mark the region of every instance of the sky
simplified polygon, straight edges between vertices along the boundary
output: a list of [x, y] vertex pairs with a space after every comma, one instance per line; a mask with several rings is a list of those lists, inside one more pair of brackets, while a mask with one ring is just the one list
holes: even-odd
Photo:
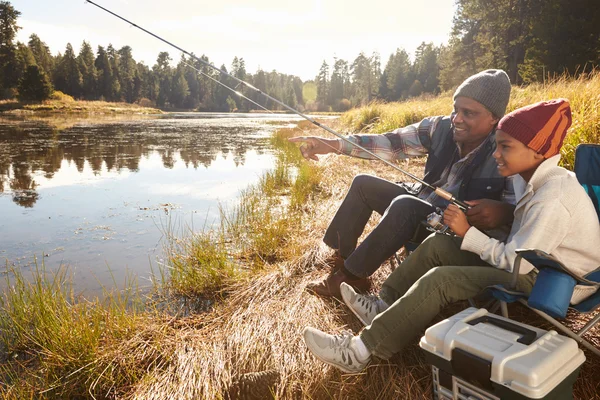
[[[224, 64], [229, 68], [234, 57], [244, 58], [247, 72], [254, 73], [259, 69], [299, 76], [303, 80], [314, 79], [324, 60], [331, 66], [335, 57], [351, 62], [363, 51], [367, 56], [379, 51], [383, 68], [397, 48], [403, 48], [412, 55], [421, 42], [432, 42], [436, 45], [448, 43], [454, 12], [454, 0], [431, 0], [427, 1], [405, 0], [306, 0], [302, 2], [279, 0], [227, 0], [93, 0], [98, 4], [184, 49], [197, 55], [205, 54], [217, 67]], [[181, 53], [153, 37], [82, 0], [8, 0], [21, 14], [17, 24], [22, 28], [17, 35], [17, 40], [27, 43], [30, 34], [35, 33], [49, 46], [52, 53], [63, 52], [69, 41], [77, 53], [84, 39], [96, 50], [98, 45], [106, 46], [110, 43], [117, 49], [125, 45], [132, 46], [134, 59], [153, 66], [160, 51], [168, 51], [175, 62], [180, 59]]]

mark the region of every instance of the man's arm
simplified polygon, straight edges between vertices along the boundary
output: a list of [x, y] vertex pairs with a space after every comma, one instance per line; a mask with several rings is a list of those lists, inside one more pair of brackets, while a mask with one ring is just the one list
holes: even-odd
[[331, 153], [341, 154], [339, 150], [341, 139], [329, 139], [313, 136], [302, 136], [298, 137], [292, 137], [287, 140], [294, 143], [301, 143], [300, 150], [304, 158], [318, 161], [317, 155], [323, 155]]
[[[386, 160], [393, 160], [426, 155], [429, 150], [425, 141], [430, 142], [433, 133], [441, 117], [430, 117], [425, 119], [418, 123], [383, 134], [364, 134], [348, 135], [346, 140], [359, 145]], [[308, 159], [318, 160], [317, 154], [337, 153], [365, 159], [375, 159], [371, 155], [342, 139], [326, 139], [312, 136], [306, 137], [289, 138], [289, 141], [303, 143], [301, 150], [304, 157]]]
[[514, 219], [514, 213], [516, 201], [513, 177], [507, 177], [502, 195], [501, 201], [486, 199], [467, 201], [467, 203], [473, 207], [466, 212], [469, 223], [481, 230], [487, 231], [497, 229], [509, 231]]
[[515, 205], [496, 200], [486, 199], [479, 199], [481, 200], [466, 201], [471, 207], [466, 213], [469, 223], [474, 226], [483, 231], [499, 228], [503, 226], [511, 224], [514, 219], [514, 215]]

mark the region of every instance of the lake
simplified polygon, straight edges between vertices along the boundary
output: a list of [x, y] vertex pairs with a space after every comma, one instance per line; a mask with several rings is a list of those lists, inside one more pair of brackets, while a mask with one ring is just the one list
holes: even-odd
[[68, 266], [76, 293], [86, 296], [101, 294], [101, 288], [122, 287], [128, 275], [136, 276], [139, 286], [148, 286], [152, 267], [155, 271], [162, 258], [164, 231], [182, 232], [207, 228], [219, 223], [219, 207], [229, 209], [234, 205], [241, 190], [257, 182], [260, 176], [273, 167], [275, 158], [268, 139], [276, 129], [297, 123], [301, 118], [291, 115], [253, 114], [178, 113], [158, 116], [131, 116], [87, 118], [73, 116], [43, 117], [0, 117], [0, 259], [4, 260], [3, 273], [14, 267], [21, 268], [26, 275], [43, 263], [47, 271], [55, 271], [61, 266]]

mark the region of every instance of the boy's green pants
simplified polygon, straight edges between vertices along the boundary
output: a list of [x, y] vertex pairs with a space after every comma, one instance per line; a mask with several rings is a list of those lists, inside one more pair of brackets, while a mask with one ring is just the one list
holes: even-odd
[[[477, 295], [486, 287], [497, 284], [510, 284], [512, 273], [498, 269], [481, 260], [478, 255], [467, 251], [460, 250], [461, 238], [444, 235], [432, 235], [423, 242], [385, 281], [380, 291], [379, 295], [390, 307], [374, 319], [371, 325], [365, 328], [360, 334], [362, 340], [375, 356], [386, 359], [397, 353], [426, 329], [434, 318], [446, 305], [461, 300], [465, 300]], [[519, 275], [517, 290], [527, 293], [531, 291], [536, 275], [534, 271], [526, 275]]]

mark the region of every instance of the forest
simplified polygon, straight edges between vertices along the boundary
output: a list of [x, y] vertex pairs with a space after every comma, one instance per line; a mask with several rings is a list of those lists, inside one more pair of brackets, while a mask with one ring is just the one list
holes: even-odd
[[[331, 66], [324, 60], [313, 80], [303, 82], [301, 78], [276, 71], [247, 71], [243, 57], [235, 57], [229, 66], [222, 64], [219, 68], [301, 111], [344, 111], [376, 101], [388, 102], [399, 101], [425, 94], [434, 94], [453, 89], [467, 76], [487, 68], [505, 69], [514, 85], [526, 85], [560, 75], [578, 76], [587, 74], [600, 64], [600, 10], [595, 0], [456, 0], [456, 8], [449, 43], [438, 45], [423, 42], [412, 55], [400, 47], [384, 63], [378, 53], [369, 55], [362, 52], [353, 60], [335, 59]], [[64, 51], [53, 55], [44, 40], [33, 33], [26, 44], [15, 40], [20, 12], [7, 1], [0, 1], [0, 100], [17, 98], [21, 101], [41, 101], [51, 97], [55, 91], [83, 100], [120, 101], [169, 110], [228, 111], [250, 111], [259, 107], [233, 93], [222, 85], [236, 87], [231, 78], [183, 55], [176, 61], [168, 52], [160, 52], [152, 66], [136, 61], [130, 45], [115, 49], [110, 43], [94, 47], [84, 40], [77, 55], [71, 43], [66, 43]], [[240, 91], [246, 96], [270, 110], [280, 110], [281, 106], [273, 104], [261, 95], [241, 86]], [[204, 61], [211, 63], [207, 55], [201, 55]]]

